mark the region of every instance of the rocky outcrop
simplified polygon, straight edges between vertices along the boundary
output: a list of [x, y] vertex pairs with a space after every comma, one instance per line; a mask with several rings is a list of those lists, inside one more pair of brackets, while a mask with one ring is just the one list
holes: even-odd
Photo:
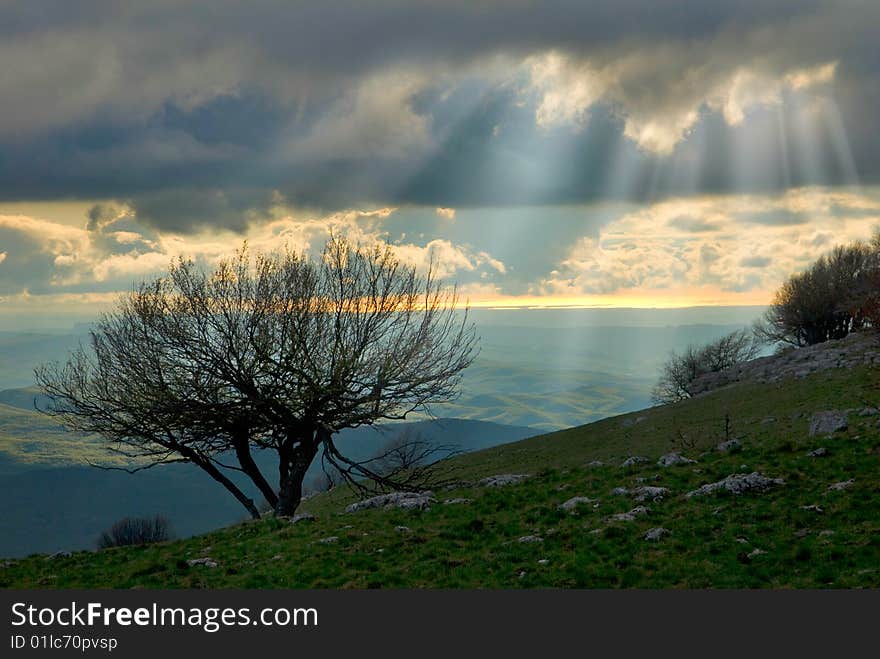
[[650, 511], [647, 507], [639, 506], [627, 512], [623, 513], [619, 513], [609, 516], [608, 521], [635, 521], [637, 517], [649, 514]]
[[477, 485], [480, 487], [500, 487], [521, 482], [529, 477], [529, 474], [500, 474], [493, 476], [484, 478], [479, 481]]
[[651, 486], [641, 486], [636, 488], [632, 491], [635, 501], [641, 502], [650, 501], [659, 502], [670, 492], [668, 488]]
[[662, 527], [656, 527], [648, 530], [644, 535], [644, 539], [648, 541], [658, 541], [667, 536], [670, 535], [670, 531]]
[[577, 496], [569, 499], [558, 506], [558, 509], [565, 511], [574, 513], [579, 505], [584, 505], [591, 504], [597, 501], [585, 496]]
[[785, 485], [783, 478], [769, 478], [757, 472], [752, 472], [748, 474], [732, 474], [719, 481], [702, 485], [701, 487], [686, 494], [686, 498], [709, 495], [722, 491], [726, 491], [736, 495], [754, 491], [763, 492], [775, 486]]
[[835, 410], [818, 412], [813, 415], [810, 422], [809, 433], [810, 436], [823, 435], [829, 435], [838, 432], [844, 431], [848, 429], [848, 420], [846, 412]]
[[428, 491], [424, 492], [396, 492], [380, 495], [364, 500], [356, 502], [348, 506], [345, 510], [348, 514], [366, 509], [377, 508], [389, 509], [396, 508], [407, 510], [424, 510], [429, 508], [431, 503], [435, 502], [431, 492]]
[[694, 396], [714, 390], [724, 386], [740, 382], [756, 382], [761, 383], [774, 382], [790, 378], [802, 378], [816, 372], [838, 368], [851, 368], [861, 365], [880, 364], [880, 336], [871, 332], [851, 333], [843, 339], [829, 341], [811, 346], [788, 350], [779, 354], [760, 358], [746, 362], [720, 372], [706, 374], [696, 379], [690, 386], [690, 392]]
[[697, 461], [683, 456], [679, 452], [674, 452], [662, 456], [658, 459], [657, 464], [658, 466], [667, 467], [678, 465], [695, 463]]

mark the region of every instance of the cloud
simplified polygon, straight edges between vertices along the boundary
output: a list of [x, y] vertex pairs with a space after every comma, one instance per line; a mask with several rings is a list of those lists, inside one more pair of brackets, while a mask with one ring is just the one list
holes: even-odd
[[720, 225], [704, 218], [684, 216], [677, 216], [668, 221], [669, 226], [691, 233], [696, 233], [713, 232], [720, 229]]
[[[880, 102], [880, 78], [875, 55], [877, 3], [838, 4], [820, 0], [716, 0], [700, 10], [684, 12], [677, 1], [622, 0], [612, 6], [571, 0], [462, 2], [354, 2], [291, 6], [269, 1], [227, 3], [206, 22], [204, 4], [187, 1], [107, 8], [101, 0], [84, 0], [74, 13], [61, 1], [38, 13], [8, 2], [0, 10], [0, 93], [5, 101], [0, 123], [0, 199], [116, 199], [134, 206], [157, 227], [194, 231], [211, 223], [243, 233], [254, 222], [268, 221], [266, 200], [276, 190], [293, 205], [331, 210], [357, 207], [417, 204], [446, 207], [589, 203], [609, 197], [631, 201], [738, 191], [764, 193], [805, 186], [877, 182], [880, 177], [880, 142], [872, 111]], [[187, 212], [171, 218], [163, 207], [184, 205], [174, 194], [198, 198]]]
[[453, 208], [441, 207], [437, 207], [435, 211], [437, 215], [445, 218], [451, 220], [455, 218], [456, 210]]
[[[784, 196], [723, 196], [678, 199], [661, 202], [618, 216], [602, 226], [597, 235], [583, 238], [575, 243], [564, 258], [533, 289], [539, 293], [572, 297], [587, 295], [614, 295], [622, 292], [675, 290], [691, 291], [708, 286], [714, 288], [719, 300], [728, 294], [754, 292], [766, 300], [787, 277], [805, 267], [834, 245], [869, 238], [874, 229], [873, 219], [858, 211], [872, 208], [880, 212], [880, 192], [876, 189], [864, 194], [817, 189], [792, 190]], [[797, 214], [798, 223], [761, 221], [769, 217], [786, 217]], [[711, 218], [711, 229], [703, 232], [701, 222], [701, 218]]]
[[760, 256], [744, 257], [740, 262], [740, 266], [747, 268], [764, 268], [768, 266], [772, 263], [772, 259], [770, 257]]

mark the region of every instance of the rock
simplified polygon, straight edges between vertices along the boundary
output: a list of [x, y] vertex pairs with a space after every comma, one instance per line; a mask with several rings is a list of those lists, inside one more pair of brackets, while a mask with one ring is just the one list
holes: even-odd
[[777, 421], [776, 417], [770, 416], [765, 418], [760, 421], [761, 425], [766, 425], [774, 423]]
[[518, 578], [522, 579], [523, 578], [527, 575], [526, 571], [520, 571], [518, 574]]
[[643, 506], [639, 506], [625, 513], [619, 513], [612, 515], [607, 519], [610, 521], [634, 521], [639, 516], [647, 515], [650, 512], [649, 509]]
[[732, 474], [719, 481], [702, 485], [701, 487], [686, 494], [686, 498], [708, 495], [721, 491], [727, 491], [736, 495], [754, 491], [765, 491], [774, 486], [786, 484], [782, 478], [769, 478], [757, 472], [752, 472], [748, 474]]
[[518, 538], [517, 542], [522, 543], [536, 543], [543, 542], [543, 538], [539, 536], [535, 535], [526, 535]]
[[621, 467], [628, 468], [640, 464], [649, 462], [649, 458], [642, 456], [630, 456], [625, 460], [621, 463]]
[[290, 523], [293, 524], [297, 524], [301, 522], [307, 522], [314, 521], [318, 518], [315, 515], [309, 512], [305, 512], [298, 514], [294, 515]]
[[747, 554], [748, 559], [753, 559], [758, 556], [761, 555], [768, 553], [762, 549], [756, 548]]
[[346, 508], [344, 512], [351, 513], [366, 509], [377, 508], [389, 509], [393, 508], [397, 508], [405, 510], [425, 510], [429, 508], [431, 503], [435, 502], [431, 491], [424, 492], [396, 492], [380, 495], [364, 500], [353, 503]]
[[836, 410], [818, 412], [813, 415], [810, 422], [809, 431], [809, 436], [824, 435], [829, 435], [840, 431], [844, 431], [848, 429], [847, 413]]
[[743, 544], [748, 544], [749, 542], [746, 538], [740, 537], [738, 537], [734, 540], [738, 543]]
[[339, 538], [336, 536], [327, 536], [329, 537], [322, 538], [318, 540], [319, 543], [324, 544], [332, 544], [338, 542]]
[[599, 460], [593, 460], [587, 464], [588, 467], [593, 468], [603, 467], [605, 463]]
[[824, 513], [823, 509], [819, 506], [815, 504], [810, 505], [806, 505], [800, 506], [801, 510], [819, 513]]
[[716, 447], [719, 452], [726, 453], [732, 453], [740, 451], [742, 449], [742, 445], [740, 441], [736, 439], [732, 439], [719, 443]]
[[274, 561], [281, 560], [283, 559], [283, 556], [280, 554], [276, 554], [270, 559]]
[[845, 490], [851, 487], [855, 483], [854, 479], [848, 479], [850, 480], [835, 483], [828, 486], [828, 491], [840, 491]]
[[611, 492], [611, 496], [627, 496], [630, 492], [628, 488], [624, 487], [615, 487]]
[[549, 564], [549, 560], [547, 559], [540, 559], [536, 562], [540, 565], [544, 566]]
[[656, 502], [661, 501], [665, 495], [669, 494], [669, 489], [664, 487], [646, 486], [640, 486], [633, 490], [634, 499], [639, 502], [649, 501], [648, 500]]
[[648, 530], [644, 536], [644, 539], [648, 541], [658, 541], [667, 536], [671, 534], [669, 530], [661, 527], [656, 527]]
[[444, 505], [468, 504], [472, 502], [472, 500], [468, 498], [453, 498], [444, 500]]
[[520, 483], [531, 476], [528, 474], [500, 474], [493, 476], [484, 478], [479, 481], [477, 485], [480, 487], [497, 487]]
[[412, 531], [409, 527], [401, 525], [397, 525], [399, 526], [395, 526], [395, 531], [401, 533], [409, 533]]
[[815, 449], [808, 452], [807, 455], [809, 457], [825, 457], [829, 455], [828, 449], [824, 447], [820, 447]]
[[661, 456], [657, 462], [657, 466], [667, 467], [684, 464], [691, 464], [696, 463], [696, 460], [690, 459], [683, 456], [677, 452], [674, 452]]
[[859, 417], [866, 417], [875, 416], [880, 414], [880, 410], [874, 407], [864, 407], [859, 413]]
[[594, 503], [596, 500], [583, 496], [574, 496], [558, 506], [558, 509], [574, 513], [579, 505]]
[[61, 558], [66, 558], [71, 556], [73, 554], [69, 551], [58, 551], [46, 557], [47, 560], [53, 560]]
[[209, 557], [204, 557], [200, 558], [187, 560], [187, 564], [191, 567], [198, 566], [200, 565], [209, 568], [214, 568], [218, 567], [218, 563], [214, 560]]

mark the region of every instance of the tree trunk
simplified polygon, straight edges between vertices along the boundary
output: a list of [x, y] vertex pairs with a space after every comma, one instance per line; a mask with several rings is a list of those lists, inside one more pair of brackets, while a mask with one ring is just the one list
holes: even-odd
[[310, 443], [301, 443], [296, 449], [289, 454], [282, 454], [279, 466], [280, 476], [280, 486], [275, 511], [276, 516], [292, 516], [301, 502], [302, 494], [302, 483], [306, 473], [317, 451], [317, 447]]
[[277, 506], [278, 498], [274, 490], [266, 480], [252, 456], [249, 447], [249, 442], [247, 436], [242, 440], [236, 438], [235, 445], [236, 456], [243, 471], [251, 480], [260, 491], [267, 502], [273, 509]]

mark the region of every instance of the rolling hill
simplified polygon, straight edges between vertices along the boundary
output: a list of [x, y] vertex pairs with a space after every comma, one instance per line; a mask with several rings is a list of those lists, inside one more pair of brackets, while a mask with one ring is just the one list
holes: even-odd
[[[318, 519], [297, 523], [273, 518], [234, 525], [202, 536], [156, 545], [8, 561], [0, 572], [0, 587], [132, 587], [437, 588], [441, 587], [542, 588], [548, 587], [849, 588], [880, 586], [880, 436], [877, 411], [864, 402], [880, 400], [880, 373], [872, 365], [821, 371], [802, 378], [766, 383], [742, 382], [672, 405], [657, 407], [452, 458], [461, 485], [437, 494], [427, 510], [367, 510], [344, 513], [354, 495], [340, 487], [303, 504]], [[846, 428], [830, 434], [809, 433], [815, 414], [834, 409], [849, 421]], [[745, 492], [705, 492], [709, 483], [757, 482], [765, 487]], [[480, 486], [481, 478], [504, 473], [529, 474], [523, 481], [500, 487]], [[697, 462], [660, 467], [658, 458], [674, 450]], [[734, 438], [741, 450], [720, 452], [718, 443]], [[585, 497], [564, 509], [559, 506], [575, 497]], [[633, 456], [645, 456], [645, 461], [623, 462]]]

